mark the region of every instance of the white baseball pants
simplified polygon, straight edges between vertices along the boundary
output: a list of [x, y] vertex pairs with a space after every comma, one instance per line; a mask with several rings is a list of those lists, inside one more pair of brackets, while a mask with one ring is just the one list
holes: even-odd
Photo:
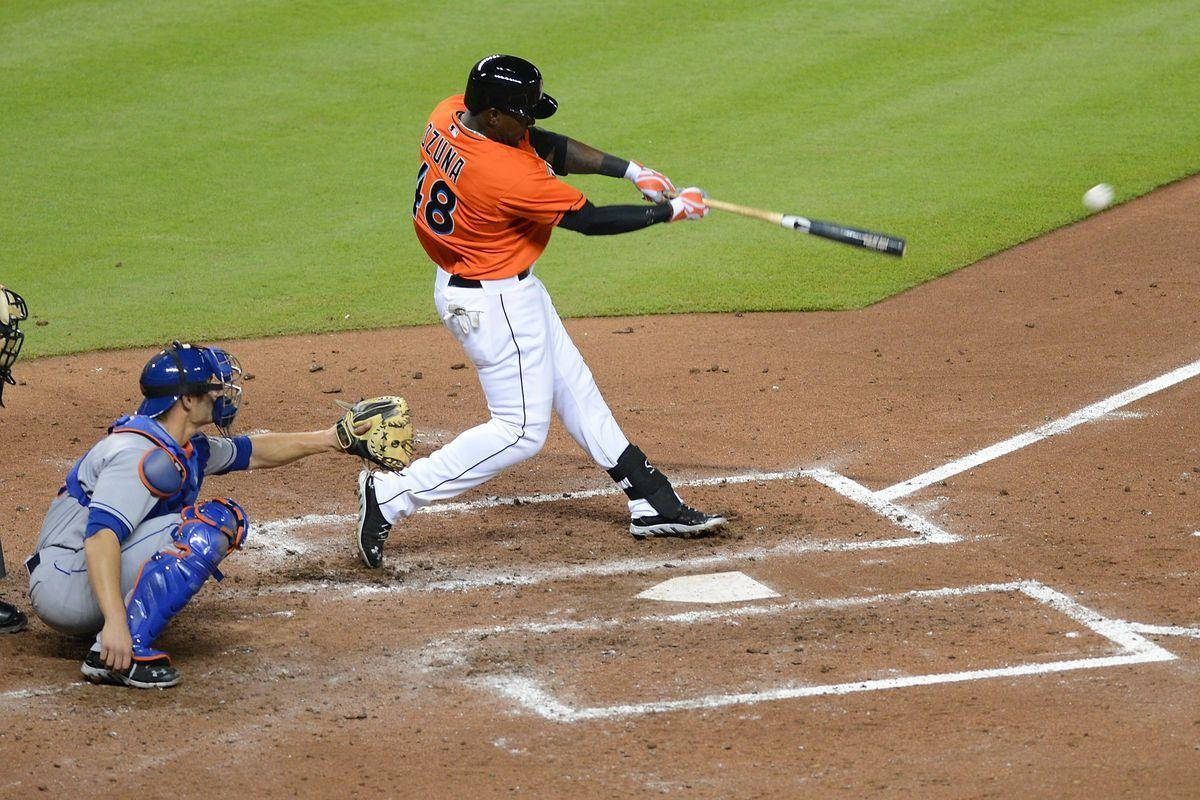
[[[612, 468], [629, 443], [604, 400], [591, 373], [565, 329], [542, 282], [534, 275], [482, 282], [482, 289], [449, 286], [450, 274], [438, 268], [434, 296], [438, 313], [476, 368], [492, 418], [467, 430], [426, 458], [417, 459], [401, 473], [375, 473], [376, 498], [390, 523], [429, 503], [452, 498], [491, 479], [501, 471], [538, 453], [546, 439], [553, 410], [575, 440], [602, 469]], [[631, 516], [648, 516], [656, 513], [645, 500], [629, 501]]]

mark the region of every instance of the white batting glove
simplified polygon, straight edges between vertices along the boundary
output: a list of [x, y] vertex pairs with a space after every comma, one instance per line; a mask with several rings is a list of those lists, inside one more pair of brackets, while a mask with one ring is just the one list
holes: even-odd
[[694, 187], [690, 187], [683, 190], [670, 201], [672, 212], [671, 222], [686, 220], [699, 220], [708, 214], [710, 209], [706, 202], [707, 194], [701, 189]]
[[451, 305], [447, 307], [448, 313], [444, 320], [447, 324], [456, 324], [464, 335], [469, 335], [472, 329], [478, 329], [480, 324], [480, 311], [467, 309], [463, 307], [455, 305]]
[[634, 162], [630, 161], [625, 174], [626, 179], [630, 180], [641, 192], [646, 200], [656, 203], [660, 203], [667, 199], [667, 194], [673, 194], [677, 191], [674, 185], [668, 177], [657, 171]]

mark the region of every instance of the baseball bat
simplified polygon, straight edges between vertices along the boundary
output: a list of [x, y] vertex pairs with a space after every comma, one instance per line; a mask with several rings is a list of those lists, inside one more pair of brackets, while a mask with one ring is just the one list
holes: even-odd
[[902, 237], [845, 226], [839, 223], [811, 219], [797, 215], [785, 214], [706, 198], [709, 207], [776, 224], [788, 229], [816, 236], [840, 243], [864, 248], [901, 258], [906, 252], [906, 240]]

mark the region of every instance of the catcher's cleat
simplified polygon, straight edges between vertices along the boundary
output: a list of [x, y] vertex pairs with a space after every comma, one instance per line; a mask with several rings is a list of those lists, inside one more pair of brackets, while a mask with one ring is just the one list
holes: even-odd
[[125, 686], [142, 689], [167, 688], [177, 685], [181, 679], [179, 672], [171, 666], [169, 657], [165, 654], [158, 654], [151, 658], [143, 660], [134, 660], [129, 668], [119, 671], [108, 668], [101, 659], [99, 651], [91, 650], [88, 654], [81, 668], [82, 674], [90, 681], [97, 684]]
[[1, 600], [0, 603], [0, 634], [15, 633], [19, 632], [25, 629], [27, 625], [27, 616], [14, 606]]
[[649, 538], [665, 537], [691, 538], [718, 529], [727, 524], [726, 518], [716, 515], [709, 515], [688, 506], [684, 505], [676, 516], [669, 518], [659, 515], [636, 518], [631, 521], [629, 530], [635, 539], [642, 540]]
[[381, 566], [383, 559], [383, 548], [389, 534], [391, 526], [382, 513], [376, 498], [373, 474], [368, 470], [361, 470], [358, 481], [359, 509], [357, 535], [359, 550], [362, 559], [367, 566], [377, 568]]

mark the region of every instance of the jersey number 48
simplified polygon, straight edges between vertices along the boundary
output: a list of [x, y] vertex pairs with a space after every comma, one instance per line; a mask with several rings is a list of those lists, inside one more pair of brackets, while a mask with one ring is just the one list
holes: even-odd
[[446, 182], [440, 179], [435, 181], [430, 187], [427, 200], [422, 191], [425, 177], [429, 168], [429, 164], [422, 164], [418, 172], [413, 210], [413, 216], [415, 220], [424, 204], [424, 218], [429, 228], [435, 233], [443, 236], [452, 233], [454, 229], [453, 213], [457, 203], [457, 198]]

